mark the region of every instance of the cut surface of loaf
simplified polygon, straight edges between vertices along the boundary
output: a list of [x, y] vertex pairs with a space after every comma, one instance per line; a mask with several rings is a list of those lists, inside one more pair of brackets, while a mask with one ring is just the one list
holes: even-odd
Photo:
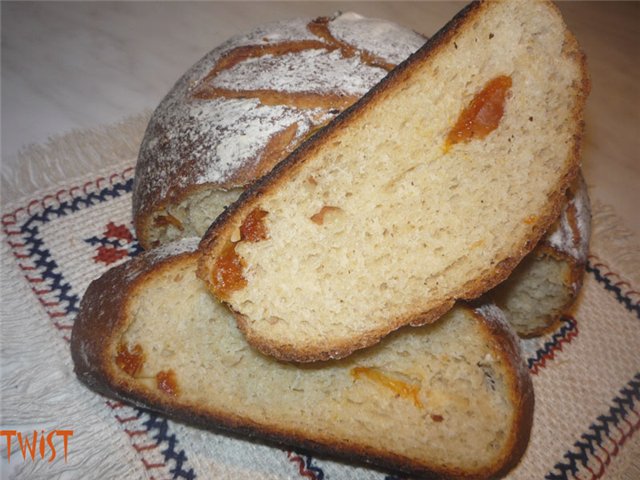
[[477, 308], [457, 307], [435, 324], [400, 330], [371, 349], [363, 350], [346, 359], [302, 365], [279, 362], [260, 353], [248, 345], [229, 312], [211, 296], [196, 274], [197, 254], [188, 252], [197, 242], [182, 242], [180, 247], [160, 247], [111, 270], [90, 285], [84, 297], [72, 333], [72, 354], [78, 379], [97, 391], [150, 408], [202, 427], [220, 427], [285, 444], [410, 473], [479, 478], [489, 477], [512, 468], [526, 447], [532, 420], [533, 394], [530, 377], [520, 355], [519, 344], [498, 308], [488, 304]]
[[543, 0], [472, 3], [363, 98], [308, 141], [243, 194], [211, 227], [201, 243], [200, 275], [213, 293], [231, 307], [247, 340], [262, 351], [281, 359], [303, 361], [341, 357], [376, 342], [401, 325], [431, 322], [449, 309], [457, 299], [475, 298], [504, 279], [556, 219], [564, 199], [564, 192], [578, 171], [583, 109], [589, 86], [584, 57], [554, 5]]
[[388, 71], [424, 44], [424, 37], [388, 21], [366, 18], [351, 12], [328, 17], [285, 20], [261, 26], [248, 33], [234, 37], [210, 52], [187, 71], [168, 93], [152, 115], [141, 145], [136, 170], [133, 198], [134, 223], [140, 244], [146, 249], [183, 237], [202, 235], [222, 209], [238, 197], [243, 187], [268, 171], [316, 129], [333, 118], [377, 83]]
[[591, 213], [587, 187], [581, 174], [567, 192], [567, 200], [557, 221], [548, 231], [531, 253], [527, 255], [506, 280], [486, 294], [494, 302], [504, 311], [509, 321], [521, 337], [529, 337], [540, 335], [555, 328], [563, 314], [570, 309], [581, 288], [588, 254], [591, 228]]

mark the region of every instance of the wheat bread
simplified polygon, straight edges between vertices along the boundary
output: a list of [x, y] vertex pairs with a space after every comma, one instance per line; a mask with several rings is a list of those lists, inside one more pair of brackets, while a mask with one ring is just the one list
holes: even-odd
[[502, 309], [513, 327], [521, 337], [539, 336], [556, 328], [563, 314], [569, 313], [581, 290], [588, 253], [591, 228], [591, 212], [587, 186], [581, 174], [567, 192], [567, 199], [560, 216], [531, 253], [527, 255], [504, 282], [485, 294]]
[[446, 312], [457, 299], [473, 299], [503, 281], [558, 217], [566, 190], [578, 171], [584, 104], [589, 88], [584, 56], [554, 5], [547, 1], [473, 2], [416, 52], [363, 97], [253, 185], [214, 222], [201, 243], [199, 274], [215, 295], [229, 305], [248, 341], [265, 353], [284, 360], [307, 361], [343, 357], [360, 348], [372, 345], [401, 325], [431, 322]]
[[207, 54], [185, 73], [167, 94], [151, 116], [139, 151], [133, 193], [133, 217], [137, 236], [143, 248], [148, 249], [178, 238], [201, 236], [224, 207], [236, 199], [245, 186], [272, 168], [317, 128], [326, 123], [369, 90], [391, 69], [424, 44], [425, 38], [410, 30], [388, 21], [363, 17], [351, 11], [327, 17], [284, 20], [260, 26], [248, 33], [235, 36]]
[[72, 333], [71, 349], [77, 377], [95, 391], [148, 408], [201, 427], [228, 430], [282, 444], [415, 475], [436, 475], [443, 478], [487, 478], [502, 474], [514, 466], [525, 449], [530, 432], [534, 399], [531, 380], [520, 354], [518, 342], [498, 308], [487, 304], [478, 308], [456, 307], [436, 324], [399, 330], [374, 347], [356, 353], [346, 359], [301, 365], [280, 362], [253, 349], [238, 330], [230, 313], [211, 296], [196, 274], [197, 254], [191, 252], [198, 242], [185, 240], [157, 248], [113, 269], [91, 283], [82, 300]]

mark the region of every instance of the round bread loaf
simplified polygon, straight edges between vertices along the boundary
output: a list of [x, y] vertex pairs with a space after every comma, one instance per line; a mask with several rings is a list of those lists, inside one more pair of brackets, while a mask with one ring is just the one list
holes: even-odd
[[258, 28], [247, 34], [234, 37], [209, 53], [184, 74], [158, 106], [149, 123], [139, 152], [133, 196], [133, 214], [137, 236], [143, 248], [148, 249], [178, 238], [202, 235], [224, 207], [235, 200], [246, 185], [266, 173], [311, 134], [361, 97], [394, 67], [422, 45], [425, 38], [408, 29], [387, 21], [365, 18], [353, 12], [330, 17], [281, 21]]

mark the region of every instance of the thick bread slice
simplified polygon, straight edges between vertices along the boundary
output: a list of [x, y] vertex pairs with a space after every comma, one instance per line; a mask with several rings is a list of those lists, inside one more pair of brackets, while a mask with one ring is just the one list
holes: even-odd
[[[376, 342], [401, 325], [431, 322], [447, 311], [457, 299], [475, 298], [504, 279], [558, 216], [564, 192], [578, 171], [583, 109], [589, 86], [584, 57], [555, 7], [547, 1], [473, 2], [420, 49], [359, 101], [274, 168], [216, 220], [201, 243], [200, 277], [232, 308], [248, 341], [264, 352], [281, 359], [304, 361], [341, 357]], [[490, 104], [487, 134], [455, 143], [461, 113]]]
[[518, 342], [497, 307], [455, 308], [440, 321], [423, 327], [401, 329], [371, 349], [363, 350], [346, 359], [301, 366], [279, 362], [252, 349], [237, 329], [232, 315], [212, 297], [196, 275], [197, 254], [188, 253], [166, 256], [196, 246], [183, 243], [181, 248], [161, 247], [111, 270], [90, 285], [84, 297], [72, 333], [72, 353], [78, 379], [99, 392], [154, 409], [190, 423], [209, 428], [221, 428], [285, 444], [415, 474], [435, 474], [450, 477], [488, 478], [513, 467], [526, 447], [531, 425], [534, 399], [531, 381], [520, 354]]

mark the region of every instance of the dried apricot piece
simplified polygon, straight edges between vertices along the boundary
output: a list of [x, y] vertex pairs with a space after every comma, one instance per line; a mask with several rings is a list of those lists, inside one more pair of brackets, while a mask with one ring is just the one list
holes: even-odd
[[227, 299], [230, 293], [243, 288], [248, 284], [243, 274], [245, 263], [235, 250], [236, 244], [232, 243], [228, 243], [220, 254], [216, 259], [212, 274], [211, 281], [212, 288], [215, 295], [222, 299]]
[[420, 386], [411, 384], [402, 380], [387, 375], [374, 368], [366, 367], [354, 367], [351, 371], [352, 376], [357, 379], [363, 376], [379, 384], [384, 387], [389, 389], [401, 397], [413, 400], [414, 405], [419, 408], [423, 407], [419, 397]]
[[131, 348], [124, 343], [119, 343], [115, 360], [117, 366], [126, 373], [134, 378], [140, 371], [144, 362], [144, 353], [141, 345], [137, 344], [133, 345]]
[[178, 396], [178, 388], [176, 376], [174, 370], [167, 370], [165, 371], [160, 371], [156, 376], [156, 382], [158, 389], [167, 394], [174, 396]]
[[264, 218], [267, 216], [268, 212], [258, 208], [256, 208], [249, 213], [240, 227], [241, 240], [252, 242], [257, 242], [268, 238], [267, 228], [264, 222]]
[[482, 139], [497, 128], [503, 116], [507, 95], [512, 85], [511, 77], [503, 75], [490, 80], [481, 91], [477, 93], [466, 108], [462, 111], [453, 127], [448, 134], [445, 143], [445, 152], [452, 146], [460, 142], [468, 142], [475, 139]]

